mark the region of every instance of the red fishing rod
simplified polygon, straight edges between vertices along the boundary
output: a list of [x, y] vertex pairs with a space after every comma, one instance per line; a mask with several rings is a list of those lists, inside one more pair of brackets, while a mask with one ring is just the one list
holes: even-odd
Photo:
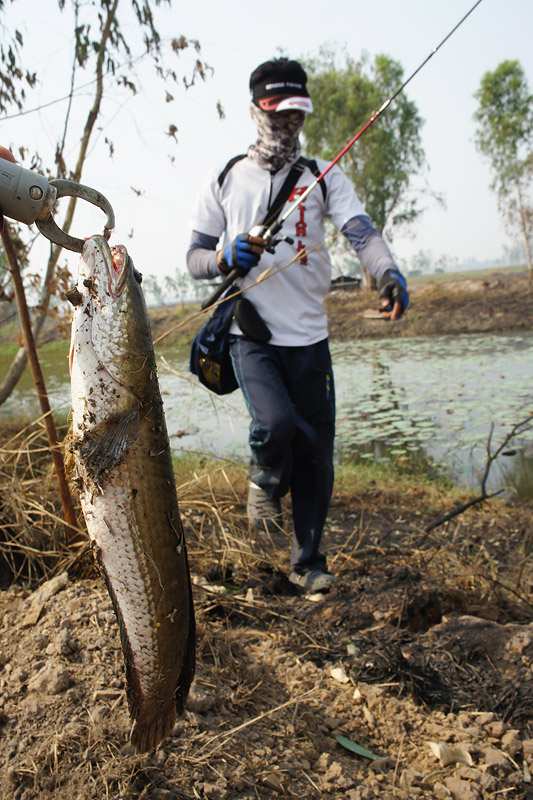
[[[275, 238], [290, 215], [299, 207], [330, 171], [381, 115], [386, 109], [403, 91], [410, 82], [424, 67], [428, 62], [464, 22], [483, 0], [478, 0], [470, 9], [412, 73], [396, 90], [390, 97], [386, 99], [377, 111], [373, 112], [370, 118], [328, 165], [312, 182], [290, 207], [269, 227], [257, 225], [250, 231], [248, 235], [258, 236], [264, 239], [267, 244], [266, 249], [273, 253], [276, 244], [281, 240]], [[231, 271], [213, 294], [202, 305], [203, 309], [213, 304], [232, 283], [238, 277], [243, 273], [237, 268]]]

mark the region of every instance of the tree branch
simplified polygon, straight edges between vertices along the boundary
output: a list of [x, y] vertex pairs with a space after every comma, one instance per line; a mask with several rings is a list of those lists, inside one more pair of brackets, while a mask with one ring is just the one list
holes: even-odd
[[[96, 66], [96, 90], [92, 106], [88, 114], [80, 145], [75, 169], [71, 176], [74, 181], [80, 181], [83, 168], [90, 140], [100, 109], [103, 93], [103, 75], [108, 43], [119, 0], [113, 0], [112, 4], [108, 9], [106, 20], [99, 43], [98, 56]], [[52, 285], [58, 260], [62, 249], [55, 245], [51, 245], [50, 252], [38, 307], [40, 311], [36, 314], [33, 324], [33, 339], [38, 342], [41, 330], [47, 317], [52, 291]], [[13, 360], [6, 376], [0, 385], [0, 406], [4, 403], [11, 394], [23, 373], [27, 362], [26, 350], [22, 346], [18, 351]], [[77, 199], [71, 196], [62, 227], [67, 234], [72, 225]]]
[[514, 425], [512, 429], [492, 454], [491, 449], [491, 445], [494, 428], [494, 423], [491, 423], [486, 449], [487, 453], [487, 458], [481, 481], [481, 494], [465, 503], [456, 503], [456, 507], [452, 510], [441, 516], [425, 527], [425, 531], [429, 532], [462, 513], [469, 508], [488, 499], [490, 499], [502, 493], [505, 489], [501, 489], [491, 494], [487, 493], [486, 485], [492, 465], [497, 458], [515, 436], [532, 428], [533, 416], [531, 414], [528, 418]]

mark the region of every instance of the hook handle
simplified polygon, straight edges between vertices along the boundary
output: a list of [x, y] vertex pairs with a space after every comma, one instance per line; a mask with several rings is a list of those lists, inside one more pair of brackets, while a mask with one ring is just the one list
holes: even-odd
[[[56, 191], [56, 197], [74, 196], [87, 201], [103, 210], [108, 215], [104, 229], [104, 237], [109, 239], [110, 231], [115, 225], [115, 218], [113, 209], [107, 198], [100, 192], [88, 186], [66, 179], [55, 179], [48, 182]], [[85, 240], [71, 236], [59, 228], [51, 214], [43, 221], [37, 219], [35, 223], [41, 233], [53, 243], [75, 252], [82, 252]]]

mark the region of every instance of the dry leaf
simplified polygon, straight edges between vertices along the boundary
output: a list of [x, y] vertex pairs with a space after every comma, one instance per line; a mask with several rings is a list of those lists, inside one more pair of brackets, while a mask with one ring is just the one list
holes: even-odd
[[447, 766], [451, 764], [460, 763], [470, 766], [474, 764], [471, 756], [467, 749], [462, 745], [458, 745], [452, 747], [443, 742], [436, 743], [434, 742], [428, 742], [429, 746], [433, 752], [435, 756], [439, 759], [441, 766]]
[[376, 721], [375, 717], [368, 707], [365, 705], [363, 708], [363, 713], [365, 718], [367, 722], [370, 726], [375, 726]]
[[349, 682], [349, 678], [346, 673], [342, 667], [339, 667], [330, 669], [330, 675], [337, 681], [344, 684]]

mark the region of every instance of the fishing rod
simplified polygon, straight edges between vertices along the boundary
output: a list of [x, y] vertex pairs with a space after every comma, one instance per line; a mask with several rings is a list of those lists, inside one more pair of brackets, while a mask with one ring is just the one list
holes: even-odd
[[[403, 92], [405, 88], [472, 13], [483, 0], [478, 0], [470, 9], [410, 75], [396, 90], [390, 97], [385, 100], [378, 110], [372, 113], [371, 117], [318, 176], [312, 182], [290, 207], [274, 222], [270, 226], [256, 225], [249, 233], [249, 235], [262, 237], [267, 243], [266, 249], [273, 253], [275, 246], [282, 240], [275, 238], [286, 221], [320, 183], [329, 172], [382, 114], [395, 99]], [[208, 299], [202, 305], [202, 310], [214, 304], [223, 293], [241, 273], [240, 268], [236, 268], [231, 271]]]

